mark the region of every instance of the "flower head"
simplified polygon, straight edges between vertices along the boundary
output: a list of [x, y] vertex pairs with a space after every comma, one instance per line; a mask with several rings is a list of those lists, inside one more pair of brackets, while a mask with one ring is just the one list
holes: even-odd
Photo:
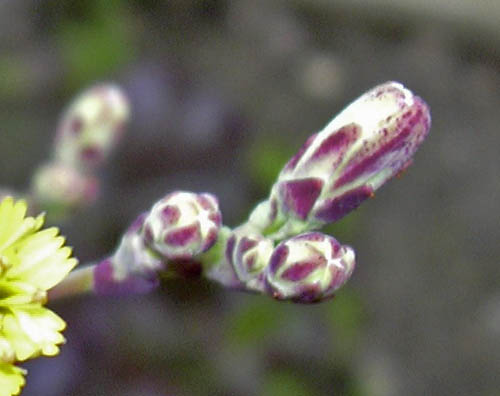
[[47, 298], [47, 291], [61, 281], [77, 263], [76, 258], [70, 258], [71, 248], [63, 246], [65, 239], [58, 235], [58, 229], [53, 227], [41, 230], [43, 223], [43, 215], [36, 217], [25, 217], [27, 208], [24, 201], [15, 202], [9, 197], [0, 202], [0, 396], [16, 394], [24, 383], [23, 375], [24, 371], [14, 366], [15, 362], [22, 361], [42, 355], [49, 356], [56, 355], [59, 350], [58, 345], [65, 341], [60, 332], [65, 328], [65, 322], [53, 312], [43, 306]]

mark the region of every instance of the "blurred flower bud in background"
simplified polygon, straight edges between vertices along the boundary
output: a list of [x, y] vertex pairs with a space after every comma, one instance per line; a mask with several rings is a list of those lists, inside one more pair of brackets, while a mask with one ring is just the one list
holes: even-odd
[[312, 232], [299, 235], [282, 242], [274, 249], [265, 273], [265, 281], [271, 295], [277, 299], [290, 299], [296, 302], [308, 303], [323, 300], [329, 297], [349, 279], [355, 267], [355, 252], [348, 246], [342, 245], [333, 237], [317, 232]]
[[51, 217], [64, 216], [78, 207], [90, 205], [95, 202], [99, 191], [99, 180], [94, 176], [83, 174], [71, 167], [56, 163], [53, 163], [40, 167], [35, 174], [32, 181], [32, 193], [36, 198], [37, 205], [45, 210], [49, 211]]
[[46, 210], [49, 221], [57, 220], [61, 221], [81, 207], [89, 206], [96, 201], [99, 191], [99, 180], [95, 175], [98, 166], [102, 164], [119, 141], [129, 117], [129, 106], [128, 99], [118, 86], [111, 84], [99, 84], [85, 91], [74, 101], [64, 113], [58, 127], [54, 148], [53, 156], [50, 161], [35, 171], [31, 183], [31, 195], [29, 199], [37, 210]]
[[55, 146], [55, 159], [64, 164], [85, 171], [93, 170], [103, 162], [120, 139], [124, 126], [128, 119], [130, 114], [128, 99], [118, 86], [111, 84], [101, 84], [84, 91], [70, 106], [63, 116], [58, 128]]

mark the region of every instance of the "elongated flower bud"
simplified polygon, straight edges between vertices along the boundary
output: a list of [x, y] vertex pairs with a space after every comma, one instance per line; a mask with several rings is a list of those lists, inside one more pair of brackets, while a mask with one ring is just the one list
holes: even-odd
[[261, 236], [257, 234], [248, 234], [240, 232], [237, 229], [229, 238], [226, 244], [226, 258], [233, 267], [238, 278], [242, 283], [246, 284], [246, 287], [251, 290], [255, 285], [251, 284], [253, 280], [260, 275], [268, 263], [274, 247], [272, 240]]
[[265, 279], [269, 293], [276, 299], [288, 299], [298, 302], [306, 303], [315, 302], [329, 297], [349, 279], [355, 267], [355, 253], [350, 247], [342, 245], [333, 237], [317, 232], [311, 232], [293, 237], [280, 243], [274, 250], [265, 273]]
[[122, 133], [125, 123], [129, 117], [129, 104], [125, 95], [118, 86], [111, 84], [102, 84], [93, 87], [82, 93], [72, 104], [64, 114], [59, 125], [56, 139], [55, 150], [56, 161], [81, 170], [91, 170], [101, 164], [118, 141]]
[[154, 205], [147, 217], [142, 231], [145, 243], [168, 260], [188, 260], [210, 248], [216, 241], [222, 219], [217, 200], [213, 195], [205, 193], [201, 194], [180, 191], [169, 194]]
[[337, 116], [320, 132], [311, 136], [295, 156], [286, 164], [272, 190], [270, 200], [260, 205], [252, 215], [250, 221], [259, 226], [279, 228], [274, 238], [278, 239], [318, 227], [324, 224], [336, 221], [357, 207], [385, 182], [408, 167], [415, 152], [426, 136], [430, 127], [430, 116], [428, 106], [420, 99], [398, 82], [388, 82], [372, 89], [353, 102]]

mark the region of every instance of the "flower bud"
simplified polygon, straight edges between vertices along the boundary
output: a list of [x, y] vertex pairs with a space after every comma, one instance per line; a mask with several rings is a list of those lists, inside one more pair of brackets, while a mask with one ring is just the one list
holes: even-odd
[[355, 267], [355, 253], [350, 247], [342, 245], [333, 237], [317, 232], [312, 232], [296, 236], [282, 242], [274, 249], [268, 266], [265, 272], [265, 280], [269, 292], [275, 299], [290, 299], [296, 302], [308, 303], [318, 301], [329, 297], [349, 279]]
[[38, 204], [44, 209], [50, 209], [57, 213], [61, 214], [69, 210], [72, 210], [78, 207], [89, 205], [95, 202], [99, 188], [99, 181], [94, 177], [82, 174], [73, 168], [60, 164], [52, 164], [43, 166], [38, 169], [33, 179], [32, 192]]
[[[430, 116], [428, 106], [420, 99], [398, 82], [388, 82], [372, 89], [353, 102], [337, 116], [320, 132], [311, 136], [295, 156], [286, 164], [272, 190], [270, 201], [260, 207], [260, 216], [268, 216], [267, 224], [280, 224], [280, 237], [284, 237], [336, 221], [358, 206], [385, 182], [408, 167], [415, 152], [426, 136], [430, 127]], [[263, 222], [261, 218], [254, 222]]]
[[84, 92], [75, 100], [64, 114], [59, 125], [56, 139], [55, 150], [56, 160], [65, 164], [81, 170], [90, 170], [101, 164], [118, 141], [122, 133], [125, 123], [129, 117], [129, 104], [125, 95], [118, 86], [110, 84], [102, 84], [93, 87]]
[[173, 192], [162, 199], [154, 205], [146, 218], [142, 232], [146, 244], [168, 260], [186, 260], [206, 251], [216, 242], [222, 219], [217, 200], [213, 195], [205, 193], [199, 194], [188, 192]]
[[[226, 258], [233, 267], [238, 278], [241, 282], [247, 284], [259, 275], [268, 263], [274, 247], [272, 240], [257, 234], [248, 234], [240, 232], [237, 229], [229, 238], [226, 244]], [[246, 285], [251, 288], [252, 285]]]

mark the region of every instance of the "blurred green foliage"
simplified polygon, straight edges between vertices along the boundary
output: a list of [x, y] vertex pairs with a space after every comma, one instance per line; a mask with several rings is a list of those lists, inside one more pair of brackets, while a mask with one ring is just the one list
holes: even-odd
[[31, 90], [30, 80], [25, 77], [30, 75], [29, 64], [19, 57], [14, 56], [0, 57], [0, 97], [5, 98], [9, 98], [24, 97], [26, 93]]
[[73, 10], [68, 6], [68, 13], [72, 13], [72, 18], [65, 19], [59, 24], [55, 32], [66, 69], [66, 84], [68, 89], [76, 90], [98, 79], [109, 77], [115, 71], [132, 60], [136, 51], [132, 40], [133, 32], [130, 25], [131, 21], [127, 14], [124, 1], [116, 0], [94, 0], [76, 6]]
[[280, 171], [287, 162], [298, 149], [300, 147], [295, 147], [281, 139], [277, 137], [259, 135], [259, 137], [249, 146], [245, 160], [246, 169], [252, 182], [258, 189], [266, 192], [270, 190]]
[[366, 315], [361, 298], [354, 288], [346, 284], [338, 293], [335, 297], [333, 302], [325, 304], [325, 313], [331, 329], [334, 347], [334, 353], [338, 356], [348, 360], [355, 349], [360, 337]]
[[227, 325], [227, 338], [229, 342], [243, 346], [250, 347], [264, 344], [271, 339], [277, 333], [286, 317], [286, 307], [282, 304], [278, 304], [274, 301], [268, 298], [259, 296], [255, 296], [250, 302], [243, 306], [239, 311], [234, 313], [232, 317], [228, 317], [229, 321]]
[[306, 384], [291, 371], [282, 370], [280, 371], [271, 371], [266, 378], [261, 396], [312, 396], [317, 393], [312, 392]]

